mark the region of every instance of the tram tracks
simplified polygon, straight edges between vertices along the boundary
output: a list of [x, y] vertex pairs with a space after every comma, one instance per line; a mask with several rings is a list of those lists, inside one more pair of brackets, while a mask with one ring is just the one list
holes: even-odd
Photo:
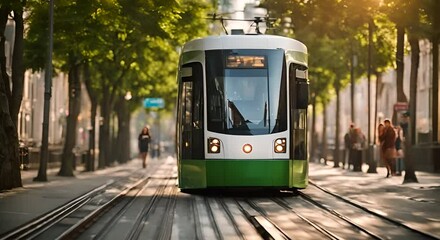
[[95, 196], [101, 193], [112, 184], [114, 183], [114, 181], [110, 181], [90, 191], [83, 195], [78, 197], [59, 207], [20, 227], [12, 231], [1, 236], [1, 239], [31, 239], [36, 237], [78, 209], [83, 206], [88, 202]]
[[[26, 235], [17, 230], [1, 237], [1, 239], [354, 239], [430, 239], [437, 238], [406, 226], [399, 225], [399, 221], [384, 217], [348, 199], [333, 193], [312, 183], [307, 189], [297, 192], [231, 191], [203, 191], [190, 194], [181, 193], [176, 185], [175, 169], [172, 164], [164, 163], [141, 176], [131, 177], [131, 181], [124, 182], [120, 180], [109, 182], [70, 202], [71, 206], [64, 206], [30, 224], [25, 228], [34, 230]], [[66, 212], [66, 216], [62, 217], [53, 224], [43, 226], [47, 220], [61, 212], [61, 208]]]
[[372, 238], [377, 239], [395, 239], [403, 237], [410, 239], [439, 239], [438, 237], [431, 234], [409, 226], [406, 224], [397, 220], [378, 213], [347, 198], [339, 195], [324, 188], [311, 181], [308, 189], [306, 190], [312, 193], [299, 192], [299, 196], [306, 201], [317, 207], [322, 209], [339, 218], [358, 229]]
[[[283, 193], [271, 195], [267, 194], [255, 197], [223, 196], [215, 199], [223, 208], [222, 212], [229, 217], [229, 225], [235, 228], [236, 239], [246, 239], [250, 238], [236, 222], [237, 216], [231, 213], [230, 209], [235, 206], [240, 209], [242, 214], [258, 232], [260, 237], [264, 239], [349, 239], [353, 238], [360, 239], [438, 239], [437, 237], [410, 227], [394, 219], [383, 216], [341, 196], [337, 196], [329, 191], [318, 187], [312, 184], [311, 191], [305, 191], [294, 194]], [[215, 220], [211, 220], [212, 224], [219, 225], [216, 238], [223, 239], [225, 228]], [[206, 208], [212, 208], [214, 200], [205, 196]], [[220, 210], [215, 207], [212, 215], [217, 215]], [[235, 203], [225, 204], [231, 201]]]
[[[405, 229], [411, 232], [414, 232], [427, 239], [438, 239], [438, 237], [432, 234], [410, 226], [398, 220], [389, 217], [376, 211], [368, 209], [368, 208], [361, 205], [347, 198], [333, 192], [320, 186], [312, 181], [309, 180], [310, 185], [315, 187], [322, 191], [323, 192], [332, 196], [337, 199], [342, 201], [367, 213], [384, 220], [394, 225]], [[307, 198], [312, 199], [310, 196], [305, 195], [302, 193], [300, 194]]]
[[110, 208], [114, 202], [118, 201], [119, 198], [124, 195], [127, 190], [131, 188], [129, 185], [134, 179], [138, 179], [142, 177], [142, 173], [138, 171], [134, 171], [127, 177], [118, 177], [110, 180], [106, 183], [50, 211], [11, 231], [0, 236], [0, 239], [65, 239], [74, 237], [77, 231], [92, 221], [96, 216]]
[[178, 191], [176, 184], [176, 178], [173, 173], [174, 169], [169, 164], [163, 164], [161, 168], [156, 169], [150, 172], [148, 180], [138, 185], [137, 190], [125, 196], [124, 200], [115, 205], [112, 209], [103, 216], [92, 226], [79, 236], [79, 239], [170, 239], [173, 226], [173, 219]]

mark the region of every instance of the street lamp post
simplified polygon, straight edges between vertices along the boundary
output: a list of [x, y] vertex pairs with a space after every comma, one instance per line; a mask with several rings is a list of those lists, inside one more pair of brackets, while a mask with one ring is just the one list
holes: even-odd
[[[371, 71], [372, 55], [372, 51], [373, 37], [372, 39], [373, 29], [374, 23], [372, 18], [370, 18], [370, 20], [368, 24], [368, 61], [367, 66], [368, 94], [368, 118], [367, 125], [368, 123], [367, 131], [368, 135], [367, 136], [367, 158], [369, 165], [369, 169], [366, 171], [369, 173], [377, 173], [377, 165], [374, 159], [373, 149], [370, 147], [371, 137]], [[377, 109], [374, 110], [377, 111]]]
[[47, 173], [48, 149], [48, 143], [49, 117], [50, 105], [52, 82], [52, 62], [53, 40], [53, 16], [54, 0], [50, 0], [49, 5], [49, 40], [48, 53], [45, 74], [45, 84], [44, 105], [42, 137], [42, 143], [40, 153], [40, 164], [38, 174], [34, 179], [34, 181], [47, 181]]

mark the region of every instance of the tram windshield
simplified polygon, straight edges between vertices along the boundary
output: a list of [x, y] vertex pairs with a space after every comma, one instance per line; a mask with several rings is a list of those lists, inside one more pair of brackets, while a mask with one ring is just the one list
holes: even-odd
[[284, 51], [279, 49], [275, 50], [249, 50], [212, 50], [206, 52], [207, 80], [207, 104], [208, 110], [207, 114], [208, 126], [209, 131], [227, 134], [238, 135], [258, 135], [269, 134], [284, 131], [287, 129], [286, 83], [284, 57]]

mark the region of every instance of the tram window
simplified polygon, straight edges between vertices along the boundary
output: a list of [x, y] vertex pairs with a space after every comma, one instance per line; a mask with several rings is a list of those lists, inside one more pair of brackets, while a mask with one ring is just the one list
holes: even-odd
[[294, 119], [294, 152], [294, 159], [302, 160], [306, 159], [307, 155], [306, 133], [307, 115], [307, 110], [305, 109], [298, 109], [293, 111], [296, 113], [294, 114], [295, 118]]
[[181, 143], [182, 159], [203, 159], [204, 157], [203, 118], [203, 70], [201, 63], [195, 62], [186, 64], [182, 67], [180, 73], [181, 79], [180, 110], [179, 110], [181, 122], [180, 121], [182, 138]]
[[305, 160], [307, 156], [306, 136], [306, 132], [305, 129], [297, 129], [295, 130], [294, 131], [294, 159], [299, 160]]
[[263, 50], [261, 49], [234, 49], [232, 50], [212, 50], [206, 51], [206, 77], [207, 101], [207, 126], [209, 131], [234, 135], [259, 135], [275, 133], [287, 130], [287, 98], [284, 51], [280, 49]]
[[299, 110], [295, 110], [295, 119], [294, 124], [295, 122], [294, 128], [297, 129], [304, 129], [306, 128], [306, 124], [307, 110], [303, 109], [297, 109]]
[[307, 109], [308, 105], [309, 90], [308, 85], [306, 81], [298, 81], [296, 82], [297, 88], [296, 86], [297, 102], [297, 108], [300, 109]]
[[[291, 93], [295, 93], [296, 95], [295, 101], [295, 105], [294, 105], [296, 109], [307, 109], [309, 100], [308, 101], [309, 95], [309, 89], [307, 77], [308, 72], [305, 66], [295, 64], [291, 64], [289, 70], [289, 76], [291, 80], [295, 79], [295, 86], [291, 84]], [[293, 81], [290, 82], [293, 83]]]
[[192, 87], [193, 83], [191, 82], [184, 82], [183, 87], [183, 100], [185, 101], [182, 101], [183, 106], [182, 106], [184, 117], [183, 115], [183, 120], [184, 128], [189, 130], [190, 128], [191, 130], [192, 120]]

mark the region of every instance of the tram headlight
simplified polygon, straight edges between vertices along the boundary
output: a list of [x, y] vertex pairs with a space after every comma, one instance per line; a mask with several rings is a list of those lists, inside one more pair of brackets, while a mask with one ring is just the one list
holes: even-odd
[[252, 150], [252, 145], [248, 144], [243, 145], [243, 149], [242, 147], [243, 152], [248, 153], [250, 153]]
[[274, 149], [275, 153], [286, 153], [286, 138], [278, 138], [277, 140], [276, 138], [274, 145]]
[[208, 153], [220, 153], [220, 140], [216, 138], [208, 138]]

